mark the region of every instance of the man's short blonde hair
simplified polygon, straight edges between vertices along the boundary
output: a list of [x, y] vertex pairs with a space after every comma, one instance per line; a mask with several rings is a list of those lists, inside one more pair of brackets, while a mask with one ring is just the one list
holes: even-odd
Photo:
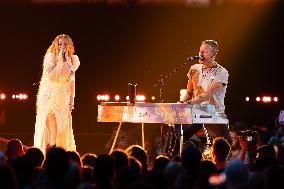
[[212, 40], [206, 40], [202, 42], [202, 44], [206, 44], [211, 46], [212, 48], [213, 54], [217, 54], [218, 50], [218, 43], [216, 41]]

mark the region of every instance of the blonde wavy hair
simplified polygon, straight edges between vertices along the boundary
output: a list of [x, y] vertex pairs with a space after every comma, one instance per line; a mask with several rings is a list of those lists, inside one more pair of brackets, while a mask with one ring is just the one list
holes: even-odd
[[[61, 39], [65, 39], [68, 41], [68, 45], [67, 46], [65, 55], [67, 60], [67, 57], [71, 57], [71, 64], [74, 64], [74, 61], [72, 55], [73, 55], [75, 51], [74, 52], [74, 47], [72, 39], [68, 35], [64, 34], [59, 34], [61, 35], [56, 36], [52, 43], [47, 50], [44, 57], [45, 60], [45, 56], [46, 57], [48, 53], [53, 53], [55, 56], [53, 56], [54, 60], [53, 61], [56, 65], [57, 63], [57, 56], [59, 53], [59, 40]], [[42, 75], [41, 79], [39, 83], [39, 89], [37, 95], [37, 100], [36, 107], [38, 110], [39, 104], [39, 100], [38, 102], [40, 89], [44, 84], [44, 81], [43, 72], [42, 70]], [[42, 67], [44, 67], [44, 66], [42, 63]], [[43, 59], [43, 62], [45, 61]]]
[[[57, 36], [56, 36], [52, 43], [47, 50], [46, 54], [44, 55], [46, 56], [47, 53], [55, 53], [53, 54], [58, 55], [60, 50], [58, 46], [59, 46], [59, 41], [60, 39], [64, 39], [68, 41], [68, 44], [66, 50], [66, 58], [69, 57], [73, 58], [72, 57], [71, 55], [73, 55], [75, 51], [74, 52], [74, 47], [73, 42], [70, 36], [66, 34], [61, 34]], [[54, 61], [57, 62], [57, 59]], [[58, 56], [53, 57], [55, 58]], [[73, 64], [73, 61], [72, 62]]]

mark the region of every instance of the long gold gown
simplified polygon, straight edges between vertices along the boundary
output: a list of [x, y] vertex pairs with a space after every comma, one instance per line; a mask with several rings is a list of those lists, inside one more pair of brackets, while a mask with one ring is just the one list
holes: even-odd
[[56, 120], [57, 127], [56, 146], [64, 148], [66, 150], [76, 151], [76, 147], [75, 142], [72, 125], [72, 117], [70, 109], [70, 96], [75, 96], [75, 72], [78, 68], [80, 64], [78, 56], [72, 54], [72, 57], [68, 57], [66, 62], [61, 61], [54, 53], [47, 53], [44, 59], [43, 68], [43, 72], [41, 80], [37, 97], [36, 121], [35, 126], [34, 142], [34, 146], [40, 149], [45, 155], [46, 149], [49, 144], [50, 132], [47, 126], [47, 117], [49, 113], [54, 113]]

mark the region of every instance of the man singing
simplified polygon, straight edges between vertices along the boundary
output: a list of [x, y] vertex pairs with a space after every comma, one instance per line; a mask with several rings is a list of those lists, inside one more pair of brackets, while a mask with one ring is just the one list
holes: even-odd
[[[183, 96], [181, 100], [190, 104], [208, 105], [213, 105], [217, 114], [220, 116], [226, 117], [225, 113], [225, 109], [224, 100], [228, 83], [228, 77], [229, 75], [227, 70], [216, 62], [215, 59], [217, 55], [218, 49], [218, 44], [213, 40], [206, 40], [201, 43], [199, 54], [199, 64], [192, 65], [188, 73], [188, 77], [187, 92], [185, 96]], [[202, 128], [202, 124], [195, 124], [191, 125], [183, 125], [184, 135], [185, 142], [193, 135]], [[221, 136], [228, 137], [228, 131], [225, 125], [215, 125], [211, 124], [213, 125], [208, 125], [208, 129], [213, 131], [214, 135], [216, 135], [212, 137]]]

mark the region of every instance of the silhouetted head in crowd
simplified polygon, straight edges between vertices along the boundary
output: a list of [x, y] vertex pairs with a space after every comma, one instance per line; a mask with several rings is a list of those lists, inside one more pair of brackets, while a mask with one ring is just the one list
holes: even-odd
[[10, 189], [18, 189], [19, 187], [16, 174], [14, 169], [9, 164], [5, 163], [0, 163], [0, 172], [1, 184], [1, 188]]
[[132, 170], [133, 169], [134, 174], [136, 174], [140, 176], [142, 175], [143, 169], [142, 171], [142, 166], [141, 162], [134, 157], [130, 156], [129, 159], [129, 166]]
[[82, 167], [82, 182], [94, 183], [95, 182], [94, 175], [94, 167], [92, 166], [86, 165]]
[[212, 148], [212, 158], [214, 163], [218, 165], [220, 163], [225, 163], [225, 161], [229, 154], [230, 150], [230, 146], [226, 139], [225, 139], [222, 137], [216, 137], [218, 138], [214, 138]]
[[129, 158], [129, 165], [128, 167], [121, 170], [118, 177], [115, 179], [117, 179], [116, 181], [117, 189], [123, 189], [127, 188], [127, 186], [133, 183], [138, 181], [141, 177], [142, 173], [142, 166], [140, 162], [135, 158], [131, 156]]
[[94, 175], [96, 183], [98, 187], [107, 186], [111, 186], [112, 184], [113, 179], [114, 175], [115, 167], [113, 158], [109, 155], [105, 154], [101, 155], [99, 155], [96, 159], [94, 165]]
[[199, 169], [197, 173], [197, 178], [195, 183], [195, 187], [200, 189], [204, 189], [209, 187], [209, 179], [211, 175], [216, 174], [217, 174], [217, 168], [213, 162], [209, 160], [202, 160], [200, 163]]
[[192, 188], [196, 180], [198, 171], [199, 169], [200, 162], [202, 158], [202, 154], [200, 150], [192, 144], [188, 144], [187, 146], [183, 148], [181, 155], [181, 162], [184, 169], [184, 171], [178, 175], [174, 184], [174, 187], [177, 188]]
[[247, 184], [248, 186], [249, 178], [249, 170], [247, 166], [242, 161], [238, 159], [235, 159], [231, 161], [226, 165], [224, 173], [225, 173], [226, 177], [226, 184], [228, 188], [234, 188], [238, 189], [241, 188], [246, 188]]
[[213, 173], [216, 173], [217, 171], [217, 169], [215, 165], [212, 161], [208, 160], [202, 160], [200, 163], [200, 168], [199, 166], [200, 171], [205, 172], [203, 173], [208, 173], [209, 175]]
[[81, 158], [81, 159], [83, 166], [89, 166], [93, 167], [94, 165], [95, 160], [97, 157], [97, 155], [93, 153], [88, 153], [84, 154]]
[[67, 153], [69, 160], [70, 161], [74, 163], [76, 163], [80, 166], [78, 167], [82, 167], [81, 157], [79, 153], [75, 151], [69, 151], [65, 152]]
[[110, 155], [112, 156], [115, 162], [115, 167], [117, 172], [119, 172], [124, 168], [128, 166], [129, 166], [129, 160], [128, 155], [124, 150], [120, 149], [115, 149], [117, 150], [112, 151]]
[[12, 139], [7, 143], [6, 150], [6, 154], [8, 161], [9, 161], [14, 158], [18, 156], [20, 156], [24, 155], [24, 149], [22, 143], [19, 139]]
[[32, 163], [34, 167], [41, 167], [44, 160], [44, 156], [43, 152], [38, 148], [32, 147], [30, 148], [28, 148], [25, 154], [25, 155]]
[[155, 160], [154, 162], [153, 169], [159, 172], [164, 172], [164, 170], [167, 165], [170, 161], [169, 157], [168, 157], [164, 155], [158, 155]]
[[284, 168], [284, 147], [280, 147], [278, 150], [277, 155], [277, 162], [283, 166]]
[[146, 151], [140, 146], [138, 145], [133, 145], [129, 146], [126, 150], [126, 153], [130, 156], [132, 156], [136, 158], [142, 165], [142, 172], [145, 173], [147, 172], [148, 166], [148, 159]]
[[230, 131], [234, 132], [238, 132], [243, 131], [248, 129], [248, 126], [246, 122], [242, 121], [237, 121], [230, 127]]
[[192, 173], [198, 170], [200, 162], [202, 158], [202, 154], [199, 149], [192, 145], [188, 145], [187, 147], [182, 150], [181, 157], [181, 161], [184, 168], [188, 173]]
[[49, 182], [55, 184], [55, 185], [62, 184], [64, 179], [64, 177], [69, 167], [69, 161], [68, 156], [66, 152], [63, 148], [55, 147], [54, 148], [50, 148], [47, 152], [45, 161], [44, 162], [44, 167], [46, 171], [48, 179]]
[[283, 187], [283, 183], [284, 167], [282, 166], [279, 165], [275, 166], [269, 167], [264, 170], [261, 175], [262, 177], [262, 189], [268, 189], [277, 188], [281, 188], [282, 185]]
[[273, 147], [274, 146], [268, 145], [263, 145], [256, 150], [258, 159], [260, 157], [264, 157], [269, 159], [267, 160], [274, 161], [276, 158], [276, 153]]
[[149, 171], [145, 174], [144, 179], [144, 180], [146, 183], [150, 183], [153, 188], [158, 189], [165, 189], [167, 188], [167, 184], [165, 176], [163, 172], [159, 171], [158, 171], [155, 169]]
[[35, 172], [35, 168], [33, 166], [32, 162], [25, 156], [18, 156], [11, 160], [10, 163], [14, 169], [16, 173], [18, 182], [20, 188], [28, 188], [32, 186]]
[[137, 181], [139, 182], [134, 182], [128, 185], [125, 189], [157, 189], [150, 184], [150, 183], [142, 181]]
[[257, 147], [256, 153], [256, 157], [254, 165], [254, 169], [257, 171], [262, 171], [267, 168], [276, 164], [276, 153], [274, 147], [271, 145], [264, 145], [258, 148]]
[[184, 170], [180, 162], [174, 161], [170, 161], [166, 166], [164, 172], [167, 183], [169, 188], [174, 188], [174, 184], [178, 175], [182, 172], [184, 171]]
[[244, 122], [242, 121], [238, 121], [236, 122], [231, 126], [230, 127], [230, 138], [233, 146], [234, 145], [239, 145], [239, 141], [238, 136], [239, 138], [239, 132], [244, 131], [248, 129], [248, 125]]
[[83, 174], [82, 170], [80, 166], [77, 162], [73, 161], [71, 161], [68, 169], [64, 178], [64, 188], [69, 189], [77, 189], [77, 188], [80, 184]]

